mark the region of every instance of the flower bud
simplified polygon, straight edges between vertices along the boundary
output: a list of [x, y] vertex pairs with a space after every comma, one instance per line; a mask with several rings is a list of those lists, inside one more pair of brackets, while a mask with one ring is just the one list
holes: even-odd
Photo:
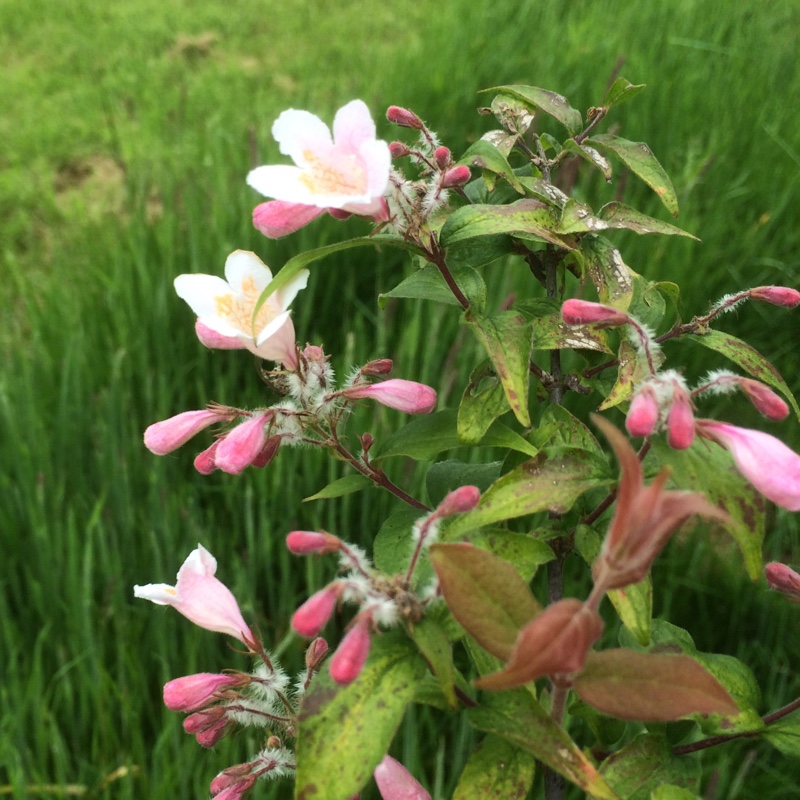
[[317, 669], [322, 661], [327, 655], [329, 648], [325, 638], [318, 637], [312, 641], [305, 653], [305, 661], [307, 669], [312, 670]]
[[464, 165], [460, 165], [447, 170], [442, 177], [441, 186], [444, 188], [450, 188], [463, 185], [469, 182], [471, 178], [470, 168]]
[[194, 461], [194, 468], [201, 474], [206, 475], [210, 474], [216, 470], [215, 456], [217, 448], [222, 440], [217, 438], [208, 448], [197, 455]]
[[377, 359], [369, 362], [360, 368], [360, 373], [365, 376], [375, 376], [384, 375], [390, 373], [393, 365], [392, 359], [384, 358], [382, 359]]
[[175, 679], [165, 684], [163, 691], [164, 704], [171, 710], [188, 712], [197, 710], [218, 698], [218, 693], [227, 688], [242, 685], [242, 680], [238, 676], [223, 674], [199, 673]]
[[361, 672], [370, 650], [371, 640], [370, 621], [369, 617], [358, 617], [339, 645], [330, 662], [330, 674], [334, 681], [341, 685], [347, 685], [356, 679]]
[[221, 721], [225, 722], [226, 716], [226, 711], [224, 707], [220, 706], [213, 706], [213, 707], [192, 713], [184, 719], [183, 724], [184, 729], [187, 733], [196, 734], [217, 725]]
[[627, 430], [633, 436], [650, 436], [654, 431], [659, 419], [660, 413], [658, 400], [654, 389], [645, 383], [634, 396], [627, 414], [625, 424]]
[[389, 148], [391, 156], [396, 159], [408, 156], [411, 152], [410, 148], [404, 143], [398, 141], [394, 141], [389, 144]]
[[307, 638], [316, 637], [331, 617], [340, 593], [339, 588], [335, 583], [314, 594], [297, 609], [292, 618], [292, 626], [298, 634]]
[[682, 387], [676, 387], [671, 406], [667, 417], [668, 445], [675, 449], [686, 449], [692, 444], [695, 434], [695, 424], [692, 404], [688, 394]]
[[265, 426], [272, 418], [272, 414], [268, 412], [254, 415], [235, 427], [220, 441], [215, 454], [215, 466], [225, 472], [231, 474], [239, 474], [259, 457], [266, 442]]
[[261, 450], [251, 463], [251, 466], [259, 468], [266, 467], [274, 458], [277, 454], [281, 443], [282, 437], [279, 435], [274, 435], [267, 438]]
[[431, 800], [431, 796], [413, 777], [404, 766], [394, 759], [387, 755], [374, 770], [374, 777], [383, 800]]
[[157, 455], [164, 455], [171, 452], [181, 446], [200, 431], [218, 422], [230, 419], [230, 415], [220, 414], [217, 410], [207, 409], [187, 411], [149, 426], [144, 432], [144, 444], [152, 452]]
[[759, 412], [769, 419], [774, 420], [784, 420], [789, 413], [789, 407], [778, 395], [765, 385], [758, 381], [746, 378], [739, 378], [738, 385]]
[[434, 150], [434, 158], [436, 163], [440, 170], [444, 170], [452, 163], [451, 152], [447, 147], [441, 146]]
[[286, 538], [287, 547], [291, 553], [296, 555], [315, 554], [321, 554], [330, 552], [334, 552], [339, 549], [340, 542], [339, 538], [329, 533], [325, 532], [293, 531], [288, 534]]
[[336, 219], [342, 221], [347, 219], [352, 216], [352, 212], [346, 211], [342, 209], [330, 208], [328, 210], [329, 214]]
[[231, 766], [221, 772], [212, 780], [209, 788], [212, 795], [217, 795], [222, 791], [240, 782], [251, 773], [254, 764], [251, 762]]
[[390, 106], [387, 110], [386, 116], [388, 121], [403, 127], [414, 128], [412, 129], [423, 130], [424, 126], [420, 118], [412, 111], [396, 106]]
[[563, 321], [569, 325], [576, 325], [593, 323], [602, 325], [606, 327], [611, 327], [623, 325], [629, 322], [629, 318], [627, 314], [614, 308], [598, 303], [576, 299], [569, 299], [562, 304], [561, 313]]
[[355, 386], [343, 390], [340, 394], [350, 399], [372, 399], [389, 407], [413, 414], [423, 414], [430, 413], [435, 407], [437, 398], [435, 390], [428, 386], [420, 383], [399, 379], [390, 379], [381, 383]]
[[448, 517], [458, 513], [463, 513], [471, 510], [476, 506], [480, 499], [480, 490], [474, 486], [462, 486], [450, 492], [442, 501], [437, 508], [434, 513], [436, 517], [441, 518]]
[[785, 595], [793, 602], [800, 603], [800, 574], [783, 564], [777, 562], [773, 562], [766, 565], [764, 572], [768, 584], [770, 588]]
[[748, 294], [753, 299], [759, 300], [783, 307], [793, 308], [800, 304], [800, 292], [794, 289], [788, 287], [774, 286], [763, 286], [749, 290]]

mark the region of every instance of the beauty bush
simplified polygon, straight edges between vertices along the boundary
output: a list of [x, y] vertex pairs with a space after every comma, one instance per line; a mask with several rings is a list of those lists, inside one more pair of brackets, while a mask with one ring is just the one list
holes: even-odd
[[[183, 726], [205, 748], [245, 726], [257, 733], [249, 761], [227, 766], [209, 782], [216, 800], [256, 795], [266, 779], [293, 780], [295, 796], [307, 800], [350, 800], [373, 781], [384, 800], [429, 799], [430, 775], [415, 775], [388, 753], [407, 708], [414, 703], [464, 717], [482, 738], [457, 780], [456, 798], [564, 798], [566, 781], [599, 800], [699, 798], [703, 750], [744, 736], [796, 756], [800, 724], [789, 716], [800, 700], [768, 713], [757, 706], [758, 685], [745, 664], [704, 653], [688, 633], [652, 616], [652, 566], [673, 533], [687, 524], [717, 528], [733, 536], [751, 579], [763, 581], [761, 553], [768, 503], [800, 511], [800, 457], [780, 440], [800, 409], [775, 367], [751, 346], [715, 327], [721, 315], [752, 302], [773, 304], [775, 316], [788, 315], [800, 302], [796, 287], [735, 285], [723, 298], [682, 299], [678, 286], [629, 269], [613, 240], [619, 229], [643, 235], [692, 236], [617, 200], [594, 209], [559, 169], [570, 162], [613, 182], [622, 168], [652, 189], [671, 215], [678, 215], [677, 193], [648, 146], [602, 129], [615, 108], [644, 89], [620, 77], [585, 115], [553, 91], [522, 85], [495, 87], [486, 96], [492, 129], [465, 151], [439, 137], [413, 110], [391, 105], [379, 126], [365, 103], [355, 99], [335, 113], [332, 128], [308, 110], [284, 110], [271, 129], [281, 153], [293, 162], [256, 167], [246, 182], [267, 199], [253, 209], [254, 226], [267, 237], [287, 236], [327, 212], [347, 230], [340, 247], [400, 247], [420, 267], [387, 294], [404, 302], [440, 302], [444, 313], [457, 314], [483, 351], [481, 363], [460, 363], [463, 395], [446, 409], [439, 394], [378, 351], [337, 379], [328, 353], [295, 330], [292, 315], [309, 283], [339, 280], [316, 265], [331, 248], [296, 253], [275, 275], [255, 253], [237, 250], [224, 259], [224, 274], [180, 274], [174, 288], [194, 313], [196, 337], [204, 347], [242, 351], [228, 357], [256, 361], [265, 387], [263, 405], [253, 409], [210, 392], [206, 408], [182, 410], [146, 429], [143, 443], [158, 456], [199, 441], [193, 466], [202, 474], [281, 468], [281, 449], [304, 445], [343, 462], [350, 473], [314, 495], [329, 502], [371, 486], [390, 493], [409, 524], [375, 533], [375, 553], [348, 541], [348, 530], [286, 530], [286, 547], [295, 559], [320, 558], [339, 566], [333, 580], [301, 596], [289, 621], [305, 666], [289, 676], [217, 573], [217, 561], [202, 543], [186, 558], [174, 584], [137, 585], [135, 596], [174, 608], [201, 628], [233, 637], [243, 648], [203, 673], [175, 677], [163, 688], [166, 706], [185, 715]], [[411, 416], [391, 436], [352, 429], [349, 411], [377, 403]], [[389, 478], [384, 460], [400, 454], [437, 471], [426, 496]], [[686, 341], [699, 344], [725, 363], [697, 380], [686, 374], [680, 358]], [[766, 583], [793, 603], [800, 597], [800, 577], [789, 565], [768, 564]], [[499, 307], [486, 300], [511, 270], [521, 288]], [[753, 405], [764, 417], [758, 431], [736, 425], [737, 403]], [[584, 564], [583, 579], [565, 586], [561, 565], [572, 552]], [[708, 397], [738, 393], [725, 419], [716, 419]], [[223, 553], [224, 530], [204, 544]], [[464, 460], [438, 458], [457, 445]], [[450, 351], [453, 342], [433, 341], [428, 346]], [[686, 318], [684, 307], [708, 308]]]

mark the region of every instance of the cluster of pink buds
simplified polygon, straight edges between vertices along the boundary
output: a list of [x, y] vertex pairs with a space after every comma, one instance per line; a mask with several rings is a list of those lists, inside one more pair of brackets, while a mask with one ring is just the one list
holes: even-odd
[[410, 146], [402, 142], [396, 141], [389, 144], [390, 153], [395, 160], [408, 158], [419, 170], [419, 180], [409, 180], [398, 170], [393, 170], [390, 176], [390, 191], [388, 197], [392, 224], [401, 234], [414, 236], [433, 212], [448, 202], [448, 190], [464, 186], [472, 178], [469, 166], [456, 164], [449, 149], [441, 145], [436, 134], [412, 111], [392, 105], [387, 111], [387, 119], [396, 125], [418, 131], [418, 140]]
[[286, 541], [289, 550], [296, 555], [339, 553], [340, 566], [346, 573], [315, 593], [298, 608], [292, 619], [292, 627], [302, 636], [309, 638], [317, 636], [325, 626], [339, 603], [355, 603], [359, 609], [330, 661], [330, 674], [337, 683], [348, 684], [358, 677], [369, 654], [372, 633], [381, 627], [388, 628], [405, 619], [412, 624], [423, 616], [427, 605], [438, 595], [438, 585], [415, 588], [412, 581], [421, 555], [437, 537], [441, 521], [450, 516], [470, 510], [477, 504], [480, 494], [476, 487], [464, 486], [448, 494], [434, 511], [417, 521], [412, 528], [412, 546], [406, 573], [390, 576], [377, 572], [361, 549], [327, 532], [295, 531], [288, 534]]

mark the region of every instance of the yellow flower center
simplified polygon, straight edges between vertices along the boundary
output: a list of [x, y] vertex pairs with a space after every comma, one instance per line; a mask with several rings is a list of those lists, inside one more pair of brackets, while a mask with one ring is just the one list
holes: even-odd
[[299, 179], [302, 184], [313, 194], [324, 195], [346, 195], [357, 196], [366, 194], [368, 184], [366, 171], [359, 162], [355, 155], [349, 155], [337, 158], [337, 168], [322, 160], [310, 150], [305, 150], [303, 155], [307, 165]]
[[268, 301], [261, 306], [255, 320], [252, 319], [253, 310], [260, 294], [256, 287], [255, 282], [252, 276], [248, 276], [243, 280], [239, 295], [219, 295], [214, 298], [215, 306], [218, 316], [224, 319], [243, 334], [251, 338], [255, 339], [260, 331], [276, 316]]

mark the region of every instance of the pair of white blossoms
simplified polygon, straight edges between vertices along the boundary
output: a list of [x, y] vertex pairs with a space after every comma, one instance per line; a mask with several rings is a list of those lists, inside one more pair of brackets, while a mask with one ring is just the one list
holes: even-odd
[[[262, 166], [250, 171], [247, 183], [262, 194], [276, 199], [260, 204], [253, 212], [254, 225], [267, 236], [273, 238], [293, 232], [328, 210], [338, 215], [356, 214], [382, 221], [389, 216], [385, 197], [391, 166], [389, 144], [376, 138], [376, 127], [367, 107], [361, 100], [355, 100], [340, 108], [334, 118], [333, 133], [321, 119], [307, 111], [291, 109], [283, 112], [273, 125], [272, 134], [279, 144], [281, 153], [291, 157], [296, 164]], [[260, 296], [272, 279], [272, 272], [253, 252], [237, 250], [228, 257], [225, 267], [225, 279], [205, 274], [183, 274], [174, 281], [179, 296], [186, 301], [198, 317], [197, 334], [206, 346], [225, 349], [246, 348], [260, 357], [281, 363], [288, 369], [296, 369], [295, 334], [288, 308], [297, 293], [306, 286], [309, 273], [304, 269], [288, 284], [268, 297], [254, 317], [253, 313]]]

